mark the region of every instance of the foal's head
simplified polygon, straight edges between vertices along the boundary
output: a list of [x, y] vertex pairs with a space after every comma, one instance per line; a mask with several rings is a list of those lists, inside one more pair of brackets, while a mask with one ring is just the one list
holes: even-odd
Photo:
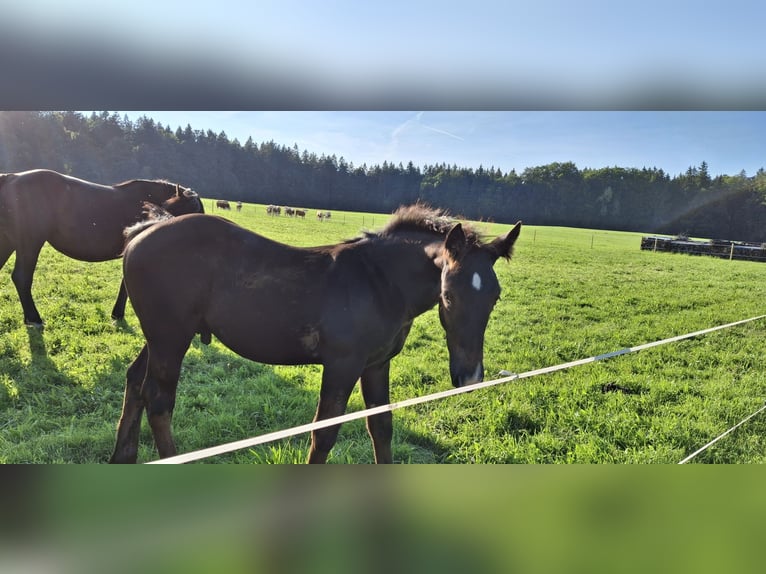
[[450, 360], [450, 372], [453, 385], [459, 387], [483, 381], [483, 349], [484, 335], [491, 311], [499, 298], [501, 289], [493, 268], [494, 263], [501, 257], [510, 258], [514, 244], [519, 235], [521, 227], [520, 221], [506, 234], [498, 237], [488, 243], [482, 243], [472, 234], [467, 235], [460, 223], [453, 225], [444, 242], [442, 258], [441, 291], [439, 303], [439, 317], [446, 334]]
[[445, 239], [431, 246], [431, 256], [441, 271], [440, 295], [438, 304], [440, 321], [445, 331], [450, 360], [450, 372], [453, 385], [459, 387], [478, 382], [483, 379], [483, 346], [485, 330], [492, 310], [500, 295], [500, 286], [493, 268], [495, 262], [500, 258], [510, 258], [521, 228], [520, 221], [506, 234], [502, 235], [487, 243], [482, 242], [477, 232], [469, 226], [457, 223], [441, 210], [431, 209], [421, 204], [399, 208], [384, 231], [401, 230], [419, 231], [437, 234]]

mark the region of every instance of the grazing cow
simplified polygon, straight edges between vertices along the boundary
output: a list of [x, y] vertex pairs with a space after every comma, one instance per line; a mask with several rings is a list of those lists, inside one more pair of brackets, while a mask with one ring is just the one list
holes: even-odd
[[230, 210], [230, 205], [228, 201], [226, 200], [217, 200], [216, 203], [216, 207], [226, 210]]

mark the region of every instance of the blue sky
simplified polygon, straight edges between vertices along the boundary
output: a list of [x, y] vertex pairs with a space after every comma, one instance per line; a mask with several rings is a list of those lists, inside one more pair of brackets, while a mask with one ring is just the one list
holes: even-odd
[[766, 163], [766, 112], [755, 111], [655, 112], [636, 111], [610, 112], [578, 111], [316, 111], [281, 112], [227, 111], [118, 111], [134, 121], [145, 115], [173, 129], [190, 125], [195, 129], [221, 131], [243, 143], [251, 136], [256, 143], [270, 140], [318, 154], [335, 155], [355, 164], [380, 165], [384, 161], [407, 164], [408, 160], [419, 166], [444, 162], [466, 167], [491, 166], [507, 171], [514, 169], [520, 174], [525, 168], [556, 162], [572, 161], [580, 168], [598, 168], [610, 166], [660, 168], [674, 176], [705, 160], [712, 175], [736, 175], [743, 169], [751, 176]]
[[[252, 109], [660, 109], [763, 109], [766, 98], [766, 36], [761, 27], [766, 18], [766, 3], [743, 0], [675, 1], [539, 0], [521, 3], [498, 0], [446, 3], [439, 0], [363, 2], [356, 0], [299, 1], [295, 0], [199, 0], [194, 2], [142, 0], [114, 3], [91, 0], [29, 0], [5, 3], [0, 21], [0, 41], [5, 50], [4, 93], [16, 89], [16, 75], [38, 86], [49, 76], [60, 76], [57, 90], [36, 90], [29, 95], [37, 97], [44, 91], [53, 105], [74, 93], [81, 100], [101, 99], [101, 106], [79, 105], [77, 109], [130, 107], [102, 81], [106, 73], [131, 79], [118, 90], [128, 91], [129, 101], [159, 100], [163, 109], [188, 107], [200, 91], [203, 101], [237, 103], [254, 100], [265, 105], [244, 107]], [[92, 85], [66, 83], [67, 74], [101, 56], [103, 67], [77, 78]], [[29, 73], [30, 59], [9, 56], [28, 53], [52, 57], [46, 74]], [[195, 109], [222, 109], [200, 105]]]
[[[578, 167], [658, 167], [673, 175], [706, 161], [712, 174], [754, 173], [766, 163], [765, 137], [766, 111], [766, 42], [766, 3], [747, 0], [674, 1], [540, 0], [525, 3], [495, 0], [449, 3], [435, 0], [372, 2], [351, 1], [246, 0], [136, 0], [112, 4], [93, 0], [29, 0], [5, 4], [0, 22], [0, 66], [4, 74], [0, 101], [16, 104], [4, 109], [165, 110], [356, 110], [343, 112], [127, 112], [132, 120], [144, 113], [167, 125], [226, 132], [230, 138], [274, 141], [319, 154], [334, 154], [356, 164], [412, 161], [417, 165], [445, 162], [469, 167], [494, 166], [506, 171], [561, 161], [574, 161]], [[681, 112], [677, 110], [718, 110], [713, 112]]]
[[763, 85], [758, 68], [764, 60], [762, 27], [766, 6], [749, 0], [711, 0], [703, 5], [689, 0], [652, 0], [616, 2], [609, 0], [538, 0], [529, 3], [488, 0], [446, 4], [440, 0], [361, 2], [354, 0], [327, 0], [321, 3], [292, 0], [199, 0], [193, 3], [177, 0], [137, 0], [121, 3], [105, 3], [99, 0], [26, 0], [5, 5], [3, 19], [44, 36], [92, 38], [158, 57], [171, 52], [230, 61], [243, 72], [253, 66], [309, 74], [340, 87], [364, 83], [381, 89], [386, 83], [377, 77], [418, 83], [422, 80], [454, 87], [456, 76], [463, 85], [488, 76], [500, 86], [536, 85], [567, 86], [575, 100], [581, 91], [588, 100], [599, 90], [616, 93], [621, 89], [639, 89], [643, 79], [667, 84], [679, 78], [703, 84], [714, 75], [718, 90], [738, 89], [747, 78]]

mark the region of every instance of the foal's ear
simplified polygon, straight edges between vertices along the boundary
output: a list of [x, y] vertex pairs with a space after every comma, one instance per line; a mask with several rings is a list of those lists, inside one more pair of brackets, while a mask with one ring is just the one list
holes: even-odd
[[456, 223], [448, 233], [444, 243], [445, 249], [451, 258], [456, 261], [460, 260], [465, 250], [467, 242], [461, 223]]
[[487, 247], [494, 257], [496, 259], [500, 257], [510, 259], [513, 252], [513, 247], [520, 233], [522, 222], [518, 221], [515, 225], [506, 235], [498, 237], [488, 244]]

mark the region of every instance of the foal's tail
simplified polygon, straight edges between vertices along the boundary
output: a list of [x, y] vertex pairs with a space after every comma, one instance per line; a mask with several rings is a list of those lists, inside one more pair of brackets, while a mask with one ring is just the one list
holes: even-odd
[[[130, 243], [133, 240], [147, 229], [163, 221], [174, 218], [174, 215], [165, 209], [157, 205], [150, 202], [143, 202], [143, 220], [124, 229], [123, 234], [125, 238], [123, 253]], [[199, 329], [200, 339], [203, 344], [209, 345], [211, 341], [211, 331], [205, 325]]]

